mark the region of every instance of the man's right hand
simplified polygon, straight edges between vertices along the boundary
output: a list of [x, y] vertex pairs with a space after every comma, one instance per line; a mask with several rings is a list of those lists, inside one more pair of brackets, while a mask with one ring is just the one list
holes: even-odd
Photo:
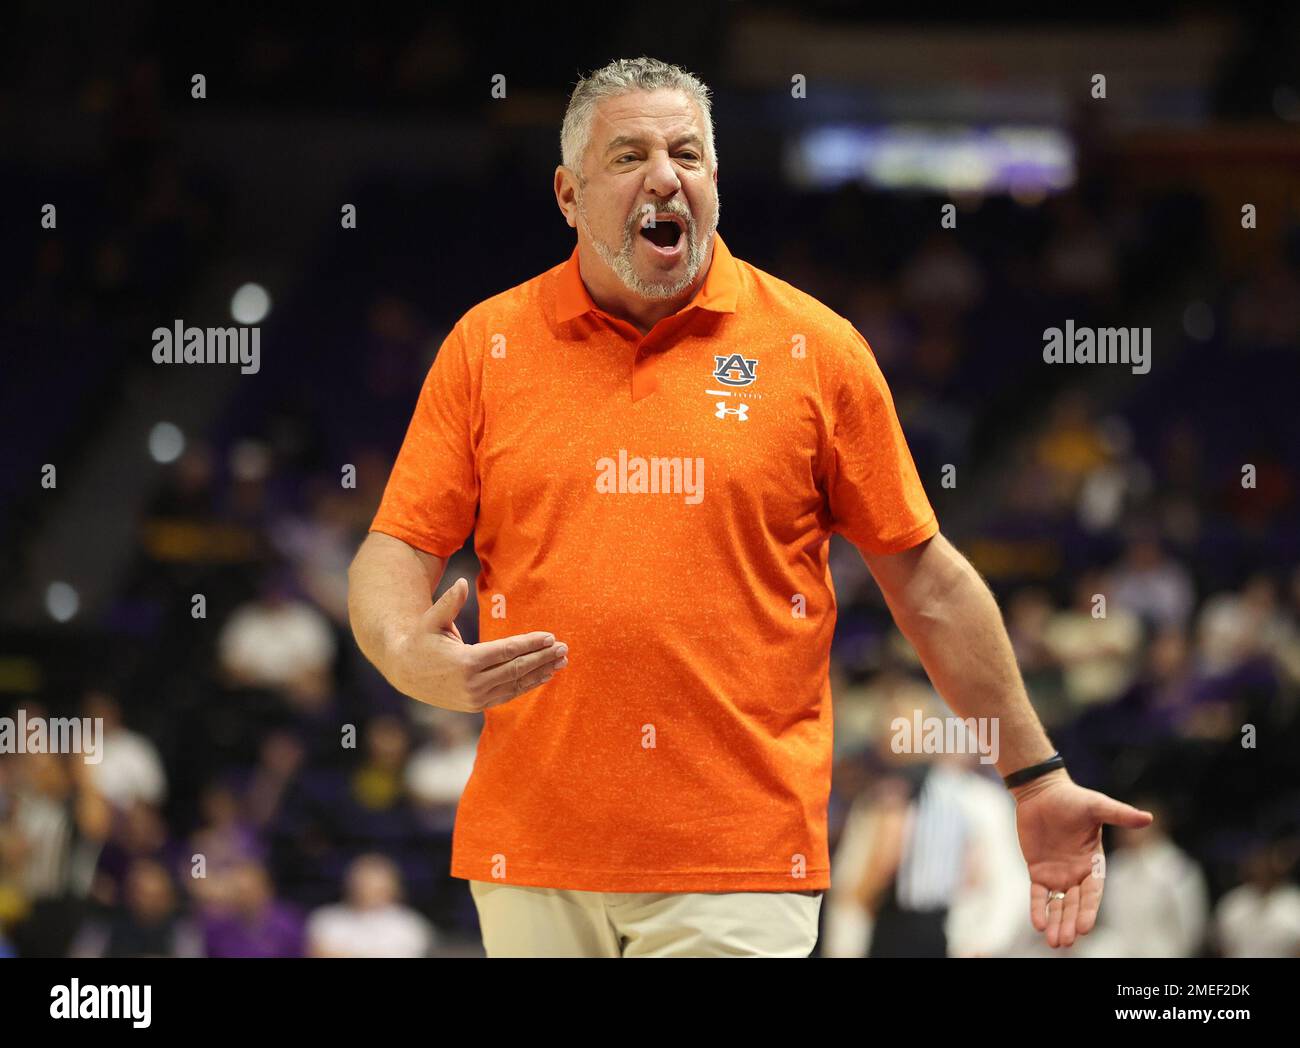
[[557, 642], [551, 633], [534, 632], [471, 645], [464, 644], [454, 621], [468, 598], [468, 583], [462, 576], [422, 614], [412, 627], [394, 635], [382, 667], [388, 680], [402, 693], [433, 706], [464, 712], [476, 712], [505, 703], [550, 680], [553, 675], [567, 666], [567, 644]]

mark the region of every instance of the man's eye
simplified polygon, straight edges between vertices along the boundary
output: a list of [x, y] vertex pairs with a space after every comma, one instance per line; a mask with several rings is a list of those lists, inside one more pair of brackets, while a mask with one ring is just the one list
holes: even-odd
[[688, 151], [679, 155], [686, 159], [693, 160], [698, 159], [697, 155], [692, 152]]
[[621, 161], [632, 159], [632, 160], [636, 159], [635, 155], [631, 154], [624, 154], [618, 158], [618, 162], [623, 162]]

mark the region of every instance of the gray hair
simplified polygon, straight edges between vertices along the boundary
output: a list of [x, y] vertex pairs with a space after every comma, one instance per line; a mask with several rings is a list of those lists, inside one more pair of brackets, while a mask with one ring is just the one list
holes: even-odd
[[682, 91], [700, 107], [706, 132], [706, 158], [711, 165], [716, 164], [716, 152], [712, 118], [710, 89], [696, 77], [680, 67], [644, 56], [633, 59], [618, 59], [578, 81], [568, 102], [561, 130], [561, 146], [562, 164], [576, 172], [581, 180], [581, 163], [590, 142], [595, 111], [600, 102], [632, 91], [670, 89]]

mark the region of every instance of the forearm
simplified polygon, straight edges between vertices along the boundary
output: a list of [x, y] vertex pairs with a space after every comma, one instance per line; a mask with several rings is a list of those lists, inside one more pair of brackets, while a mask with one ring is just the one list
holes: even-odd
[[362, 544], [349, 569], [348, 604], [349, 620], [360, 651], [386, 676], [390, 676], [387, 657], [397, 639], [415, 626], [421, 615], [430, 607], [433, 587], [419, 554], [400, 540], [381, 533], [371, 533]]
[[919, 556], [914, 569], [898, 592], [885, 594], [897, 625], [916, 650], [934, 686], [951, 709], [962, 718], [996, 718], [998, 734], [997, 769], [1002, 776], [1044, 760], [1055, 752], [1028, 698], [1001, 615], [993, 595], [968, 561], [941, 536], [936, 536]]

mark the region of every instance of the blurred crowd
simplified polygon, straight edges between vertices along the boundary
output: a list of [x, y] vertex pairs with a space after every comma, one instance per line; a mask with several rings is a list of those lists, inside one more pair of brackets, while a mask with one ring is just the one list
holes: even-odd
[[[1251, 255], [1230, 265], [1215, 239], [1214, 200], [1191, 188], [1140, 190], [1084, 156], [1077, 185], [1056, 195], [962, 199], [959, 230], [938, 232], [939, 198], [863, 190], [802, 191], [733, 170], [719, 184], [730, 215], [763, 215], [724, 232], [734, 253], [817, 297], [852, 321], [877, 354], [941, 525], [997, 593], [1030, 695], [1077, 781], [1157, 812], [1152, 828], [1109, 835], [1102, 924], [1069, 953], [1145, 956], [1300, 956], [1300, 444], [1289, 391], [1300, 364], [1300, 227], [1255, 238]], [[348, 630], [346, 569], [373, 515], [424, 375], [447, 330], [476, 301], [562, 261], [572, 247], [542, 183], [521, 191], [518, 172], [497, 171], [472, 185], [375, 173], [349, 199], [399, 203], [400, 225], [320, 247], [267, 325], [282, 347], [170, 467], [139, 517], [134, 553], [108, 607], [85, 627], [104, 642], [97, 660], [71, 649], [50, 657], [50, 678], [75, 684], [27, 688], [7, 677], [1, 715], [98, 717], [105, 726], [105, 757], [0, 754], [0, 955], [415, 956], [476, 951], [477, 920], [466, 884], [447, 876], [456, 803], [472, 768], [480, 718], [433, 709], [398, 695], [359, 654]], [[834, 887], [823, 910], [823, 956], [1047, 954], [1028, 928], [1028, 882], [1015, 837], [1014, 806], [991, 768], [970, 757], [894, 753], [890, 720], [944, 711], [854, 549], [836, 537], [831, 556], [840, 614], [832, 657], [837, 749], [831, 812]], [[113, 332], [146, 330], [179, 310], [233, 203], [167, 149], [155, 104], [164, 69], [145, 63], [101, 97], [92, 78], [80, 104], [111, 117], [103, 177], [70, 178], [64, 195], [90, 216], [118, 207], [118, 222], [74, 224], [67, 240], [18, 239], [5, 286], [5, 335], [94, 348], [83, 370], [35, 353], [2, 446], [34, 445], [87, 446], [137, 345]], [[1070, 317], [1156, 330], [1150, 375], [1043, 365], [1041, 331]], [[423, 97], [469, 73], [442, 54], [443, 30], [420, 19], [395, 65], [381, 48], [336, 42], [351, 58], [349, 83], [375, 75], [376, 98]], [[328, 81], [295, 75], [308, 60], [269, 17], [253, 33], [238, 92]], [[20, 550], [40, 517], [22, 512], [2, 522], [5, 548]], [[0, 494], [16, 489], [32, 463], [0, 458]], [[485, 221], [509, 230], [517, 252], [484, 252]], [[445, 580], [478, 573], [471, 543], [448, 563]], [[473, 587], [458, 628], [474, 644], [478, 614]]]

